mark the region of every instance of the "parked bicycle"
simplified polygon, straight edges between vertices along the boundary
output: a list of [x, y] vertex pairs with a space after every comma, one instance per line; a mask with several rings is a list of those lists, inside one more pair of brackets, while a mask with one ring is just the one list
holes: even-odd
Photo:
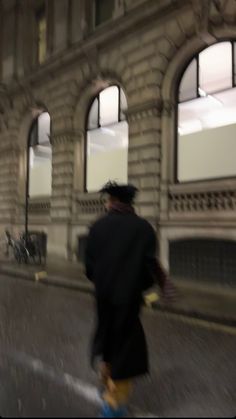
[[32, 260], [36, 264], [41, 264], [42, 260], [42, 256], [39, 242], [35, 234], [28, 234], [26, 240], [25, 233], [21, 234], [19, 240], [14, 239], [8, 230], [5, 231], [6, 251], [6, 255], [9, 256], [10, 248], [12, 251], [15, 259], [19, 264], [23, 263], [28, 264]]
[[24, 233], [20, 236], [20, 242], [22, 246], [23, 254], [27, 253], [27, 259], [26, 264], [29, 260], [31, 258], [33, 262], [40, 265], [42, 262], [42, 253], [41, 244], [39, 238], [36, 233], [28, 233], [27, 238], [26, 237]]

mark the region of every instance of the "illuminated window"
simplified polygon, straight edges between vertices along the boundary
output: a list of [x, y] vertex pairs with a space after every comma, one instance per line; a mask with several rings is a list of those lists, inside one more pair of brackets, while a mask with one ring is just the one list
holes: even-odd
[[43, 8], [36, 14], [37, 28], [37, 55], [38, 63], [41, 64], [46, 60], [47, 48], [47, 24], [45, 8]]
[[34, 122], [31, 128], [29, 138], [29, 197], [50, 196], [51, 194], [52, 161], [52, 150], [50, 140], [50, 116], [47, 112], [43, 112]]
[[178, 125], [177, 170], [177, 180], [181, 182], [230, 177], [236, 175], [235, 157], [236, 153], [236, 98], [235, 75], [235, 42], [221, 42], [205, 49], [192, 60], [184, 73], [179, 86]]
[[101, 92], [94, 100], [90, 108], [88, 116], [87, 132], [86, 169], [86, 189], [89, 193], [97, 191], [109, 180], [126, 183], [128, 178], [128, 124], [126, 120], [127, 101], [124, 93], [120, 87], [114, 86], [110, 86]]

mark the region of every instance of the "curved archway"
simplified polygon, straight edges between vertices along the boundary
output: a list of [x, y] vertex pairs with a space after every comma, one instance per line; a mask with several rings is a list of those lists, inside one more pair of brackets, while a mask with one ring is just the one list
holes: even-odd
[[210, 46], [194, 56], [185, 70], [179, 83], [178, 98], [178, 129], [176, 145], [176, 182], [183, 182], [216, 179], [236, 176], [236, 170], [233, 156], [236, 151], [236, 61], [235, 55], [236, 45], [235, 41], [222, 41]]

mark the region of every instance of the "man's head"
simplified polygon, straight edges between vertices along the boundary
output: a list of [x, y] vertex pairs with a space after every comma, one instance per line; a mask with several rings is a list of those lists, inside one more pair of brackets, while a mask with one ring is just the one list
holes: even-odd
[[136, 195], [138, 191], [138, 189], [132, 185], [129, 184], [125, 185], [120, 185], [115, 182], [107, 182], [103, 187], [100, 192], [107, 195], [106, 209], [110, 209], [110, 208], [113, 204], [117, 202], [122, 203], [128, 205], [132, 205], [134, 201]]

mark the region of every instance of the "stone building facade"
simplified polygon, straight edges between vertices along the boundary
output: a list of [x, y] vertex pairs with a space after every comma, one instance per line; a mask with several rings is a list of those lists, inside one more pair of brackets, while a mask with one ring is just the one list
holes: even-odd
[[[86, 119], [90, 104], [99, 92], [111, 85], [121, 86], [127, 98], [126, 115], [129, 127], [128, 170], [128, 179], [140, 189], [136, 206], [138, 214], [149, 220], [156, 228], [161, 261], [167, 269], [183, 269], [186, 253], [192, 241], [201, 243], [210, 240], [215, 243], [228, 244], [231, 253], [236, 240], [236, 178], [232, 176], [191, 182], [177, 182], [175, 177], [178, 91], [181, 76], [192, 58], [200, 51], [220, 41], [236, 40], [236, 0], [230, 0], [78, 0], [0, 0], [0, 221], [0, 234], [9, 226], [16, 234], [24, 228], [28, 138], [32, 123], [39, 113], [47, 110], [51, 119], [50, 139], [52, 150], [51, 196], [29, 198], [29, 229], [47, 232], [48, 239], [48, 253], [71, 259], [77, 257], [79, 237], [86, 235], [90, 224], [104, 209], [98, 192], [86, 193], [84, 187], [86, 152]], [[45, 12], [46, 24], [46, 49], [39, 51], [38, 31], [41, 11]], [[182, 260], [183, 267], [170, 266], [179, 262], [170, 260], [172, 252]], [[212, 252], [206, 246], [210, 259], [218, 260], [216, 247]], [[180, 249], [176, 244], [185, 242], [186, 246]], [[222, 260], [228, 266], [228, 258]], [[232, 267], [230, 276], [236, 267]]]

